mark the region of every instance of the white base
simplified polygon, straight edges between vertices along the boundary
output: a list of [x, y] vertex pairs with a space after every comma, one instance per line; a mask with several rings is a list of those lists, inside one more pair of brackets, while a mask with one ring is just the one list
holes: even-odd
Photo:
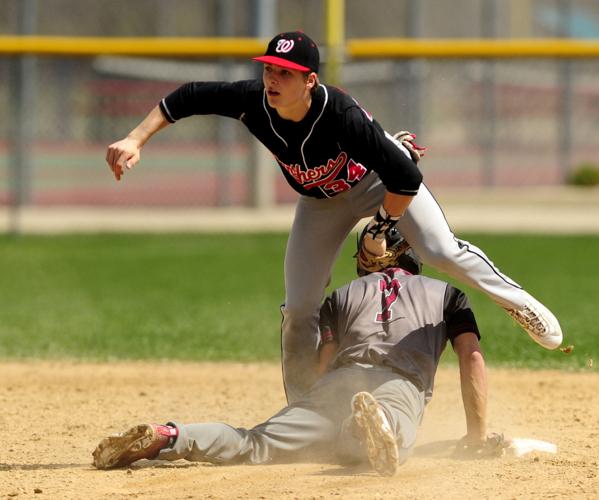
[[519, 457], [531, 452], [536, 451], [544, 452], [553, 454], [557, 453], [557, 445], [549, 442], [539, 440], [524, 438], [513, 438], [510, 445], [506, 450], [506, 454]]

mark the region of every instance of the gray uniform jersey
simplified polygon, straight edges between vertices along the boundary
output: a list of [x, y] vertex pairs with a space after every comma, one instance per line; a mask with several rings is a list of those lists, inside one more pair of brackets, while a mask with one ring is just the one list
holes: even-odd
[[339, 289], [326, 299], [321, 310], [320, 321], [321, 333], [332, 337], [339, 342], [339, 349], [333, 363], [333, 368], [356, 363], [388, 366], [409, 380], [424, 393], [427, 401], [431, 398], [435, 373], [439, 360], [448, 340], [452, 340], [461, 333], [469, 331], [478, 334], [478, 329], [467, 298], [462, 292], [445, 282], [422, 276], [413, 276], [398, 267], [358, 279]]

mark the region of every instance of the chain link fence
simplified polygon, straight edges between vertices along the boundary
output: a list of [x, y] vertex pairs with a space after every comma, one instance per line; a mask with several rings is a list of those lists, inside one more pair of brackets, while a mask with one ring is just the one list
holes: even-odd
[[[141, 164], [117, 184], [103, 160], [106, 146], [127, 134], [163, 96], [185, 81], [252, 78], [260, 74], [256, 63], [242, 60], [207, 60], [116, 57], [0, 57], [0, 105], [6, 118], [0, 122], [0, 205], [8, 205], [20, 196], [20, 203], [40, 206], [63, 205], [202, 206], [250, 204], [254, 141], [240, 124], [216, 117], [192, 117], [160, 132], [144, 149]], [[410, 60], [345, 61], [341, 84], [390, 131], [412, 129], [429, 150], [421, 165], [427, 183], [433, 186], [482, 186], [549, 185], [562, 183], [570, 171], [583, 162], [598, 163], [599, 109], [599, 61], [544, 59], [496, 60], [420, 59]], [[69, 0], [0, 0], [0, 33], [69, 36], [255, 36], [259, 13], [271, 8], [277, 30], [303, 29], [324, 46], [326, 39], [323, 1], [139, 0], [93, 2]], [[346, 38], [377, 37], [599, 37], [599, 6], [596, 1], [534, 0], [373, 1], [346, 0]], [[274, 203], [293, 202], [295, 196], [281, 175], [274, 174]], [[29, 74], [27, 99], [16, 75]], [[15, 147], [23, 138], [29, 139], [25, 152]], [[15, 164], [28, 170], [22, 176], [14, 172]], [[27, 118], [16, 126], [19, 111]]]

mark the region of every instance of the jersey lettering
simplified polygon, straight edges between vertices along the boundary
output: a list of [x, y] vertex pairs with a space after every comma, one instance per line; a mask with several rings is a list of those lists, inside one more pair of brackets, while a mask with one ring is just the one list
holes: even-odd
[[346, 163], [347, 159], [347, 154], [341, 151], [335, 160], [329, 159], [325, 165], [321, 165], [317, 167], [303, 170], [299, 164], [289, 165], [276, 158], [279, 163], [293, 178], [297, 183], [306, 189], [310, 189], [322, 186], [334, 180]]
[[367, 170], [362, 164], [354, 162], [351, 158], [348, 165], [348, 181], [353, 182], [360, 181], [364, 176]]
[[321, 176], [318, 176], [317, 181], [312, 183], [305, 184], [305, 189], [310, 189], [314, 187], [319, 187], [325, 185], [331, 181], [334, 181], [337, 176], [341, 170], [345, 166], [347, 159], [347, 155], [345, 152], [341, 152], [335, 160], [328, 160], [327, 165], [327, 171], [330, 172], [324, 179], [320, 179]]
[[388, 278], [382, 278], [379, 282], [379, 288], [381, 292], [382, 311], [377, 313], [375, 318], [375, 322], [380, 323], [388, 321], [392, 319], [393, 313], [391, 306], [397, 301], [401, 284], [397, 278], [395, 278], [392, 271], [384, 271]]
[[341, 179], [337, 179], [329, 183], [324, 186], [324, 189], [337, 193], [349, 190], [352, 187], [345, 180]]
[[[336, 194], [351, 189], [352, 185], [358, 182], [365, 176], [368, 171], [361, 163], [357, 163], [352, 159], [348, 159], [347, 152], [341, 151], [335, 159], [329, 159], [326, 164], [311, 168], [304, 169], [298, 164], [288, 165], [275, 156], [276, 159], [281, 166], [293, 179], [296, 183], [307, 190], [315, 188], [321, 188]], [[347, 164], [347, 180], [338, 177], [343, 176], [342, 171]]]

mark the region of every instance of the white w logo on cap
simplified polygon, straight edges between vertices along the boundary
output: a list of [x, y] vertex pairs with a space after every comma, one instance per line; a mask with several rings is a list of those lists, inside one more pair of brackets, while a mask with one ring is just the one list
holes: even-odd
[[280, 39], [277, 43], [277, 45], [275, 51], [278, 53], [287, 53], [291, 51], [293, 49], [294, 45], [294, 40]]

